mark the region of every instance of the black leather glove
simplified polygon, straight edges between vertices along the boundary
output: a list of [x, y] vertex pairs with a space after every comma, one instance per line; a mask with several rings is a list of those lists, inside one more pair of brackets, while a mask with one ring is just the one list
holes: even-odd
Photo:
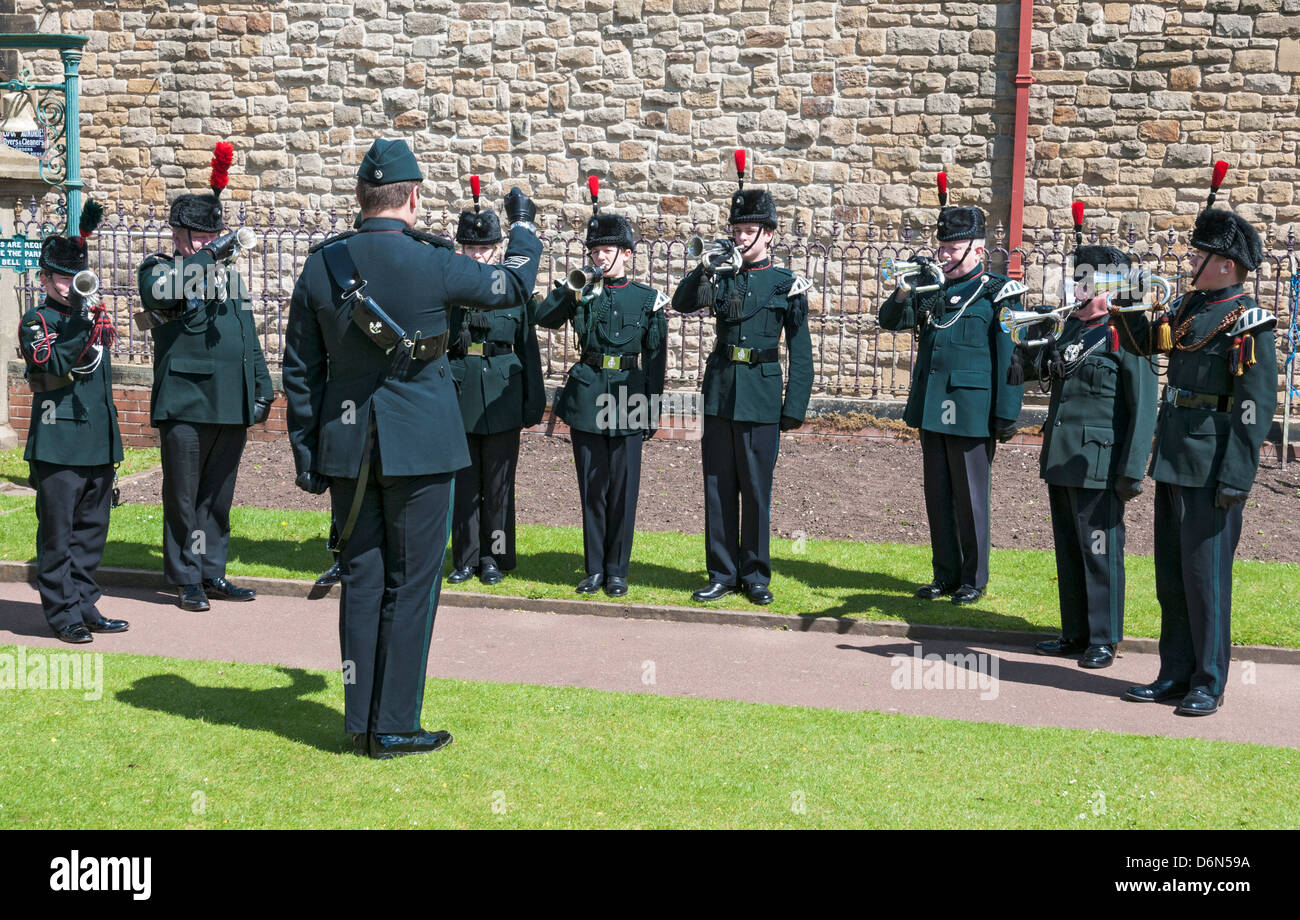
[[1142, 493], [1142, 480], [1124, 476], [1118, 476], [1114, 488], [1115, 493], [1122, 502], [1127, 502], [1138, 496]]
[[532, 200], [517, 187], [513, 187], [505, 198], [505, 208], [508, 224], [513, 224], [518, 221], [523, 221], [531, 223], [535, 222], [536, 214], [536, 207]]
[[995, 422], [995, 429], [994, 434], [999, 443], [1007, 443], [1018, 432], [1018, 425], [1016, 420], [1009, 420], [997, 419]]
[[329, 478], [313, 472], [302, 472], [296, 477], [295, 484], [301, 489], [312, 494], [323, 494], [329, 487]]
[[1248, 496], [1248, 491], [1241, 490], [1221, 485], [1220, 485], [1217, 491], [1215, 501], [1216, 507], [1223, 509], [1229, 509], [1236, 505], [1244, 502]]
[[265, 421], [269, 415], [269, 411], [272, 401], [265, 398], [259, 398], [255, 400], [252, 421], [253, 424], [259, 424]]
[[788, 431], [800, 428], [803, 424], [805, 420], [783, 415], [782, 415], [779, 423], [781, 431]]

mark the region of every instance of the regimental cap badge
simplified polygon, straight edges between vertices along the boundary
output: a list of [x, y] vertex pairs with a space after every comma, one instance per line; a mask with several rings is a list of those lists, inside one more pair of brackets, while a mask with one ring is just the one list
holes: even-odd
[[375, 321], [369, 324], [369, 330], [372, 335], [377, 335], [381, 333], [383, 329], [382, 323]]

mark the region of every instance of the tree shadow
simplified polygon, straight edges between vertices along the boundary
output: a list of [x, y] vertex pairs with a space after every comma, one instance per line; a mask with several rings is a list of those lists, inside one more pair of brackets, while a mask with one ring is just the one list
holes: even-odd
[[290, 741], [304, 744], [329, 753], [346, 753], [351, 751], [351, 740], [340, 731], [344, 714], [340, 710], [302, 697], [326, 689], [325, 677], [296, 668], [276, 667], [278, 671], [290, 678], [290, 686], [259, 689], [226, 686], [214, 687], [196, 685], [178, 674], [158, 674], [140, 678], [130, 687], [115, 694], [115, 698], [134, 707], [199, 721], [227, 725], [252, 731], [272, 732]]
[[866, 646], [843, 644], [837, 645], [836, 649], [856, 651], [888, 658], [901, 657], [912, 659], [918, 647], [923, 655], [931, 654], [964, 656], [953, 665], [971, 671], [978, 670], [970, 666], [972, 662], [978, 662], [981, 654], [998, 658], [997, 680], [1112, 697], [1122, 696], [1123, 692], [1134, 685], [1134, 681], [1108, 677], [1101, 672], [1080, 668], [1072, 658], [1061, 659], [1045, 658], [1040, 662], [1009, 659], [1000, 656], [996, 647], [973, 648], [959, 643], [932, 640], [901, 644]]

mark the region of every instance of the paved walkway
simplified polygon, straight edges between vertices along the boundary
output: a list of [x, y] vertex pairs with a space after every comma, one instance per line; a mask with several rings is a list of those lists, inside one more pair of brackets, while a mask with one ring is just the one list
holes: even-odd
[[[724, 699], [827, 708], [938, 716], [966, 720], [1238, 741], [1300, 748], [1300, 665], [1233, 662], [1224, 709], [1212, 718], [1177, 717], [1171, 704], [1132, 704], [1118, 698], [1126, 687], [1154, 679], [1159, 663], [1152, 654], [1123, 654], [1109, 670], [1083, 671], [1075, 662], [1027, 654], [1024, 647], [647, 620], [444, 606], [438, 615], [429, 662], [430, 676]], [[67, 646], [49, 635], [34, 588], [22, 582], [0, 583], [0, 643], [260, 663], [320, 669], [338, 668], [337, 600], [263, 595], [250, 604], [214, 603], [208, 614], [186, 614], [176, 608], [174, 597], [153, 589], [111, 588], [99, 607], [105, 616], [130, 620], [129, 633], [98, 637], [90, 646]], [[944, 662], [923, 660], [927, 655], [958, 656]]]

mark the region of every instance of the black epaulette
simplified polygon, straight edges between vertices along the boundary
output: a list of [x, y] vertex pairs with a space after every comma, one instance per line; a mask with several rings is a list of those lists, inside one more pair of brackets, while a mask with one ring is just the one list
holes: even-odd
[[314, 253], [326, 246], [337, 241], [348, 238], [356, 234], [357, 230], [349, 230], [344, 232], [328, 237], [310, 247], [308, 251], [309, 254]]
[[445, 249], [454, 251], [454, 242], [448, 238], [431, 234], [409, 227], [402, 231], [407, 235], [422, 242], [430, 244]]

